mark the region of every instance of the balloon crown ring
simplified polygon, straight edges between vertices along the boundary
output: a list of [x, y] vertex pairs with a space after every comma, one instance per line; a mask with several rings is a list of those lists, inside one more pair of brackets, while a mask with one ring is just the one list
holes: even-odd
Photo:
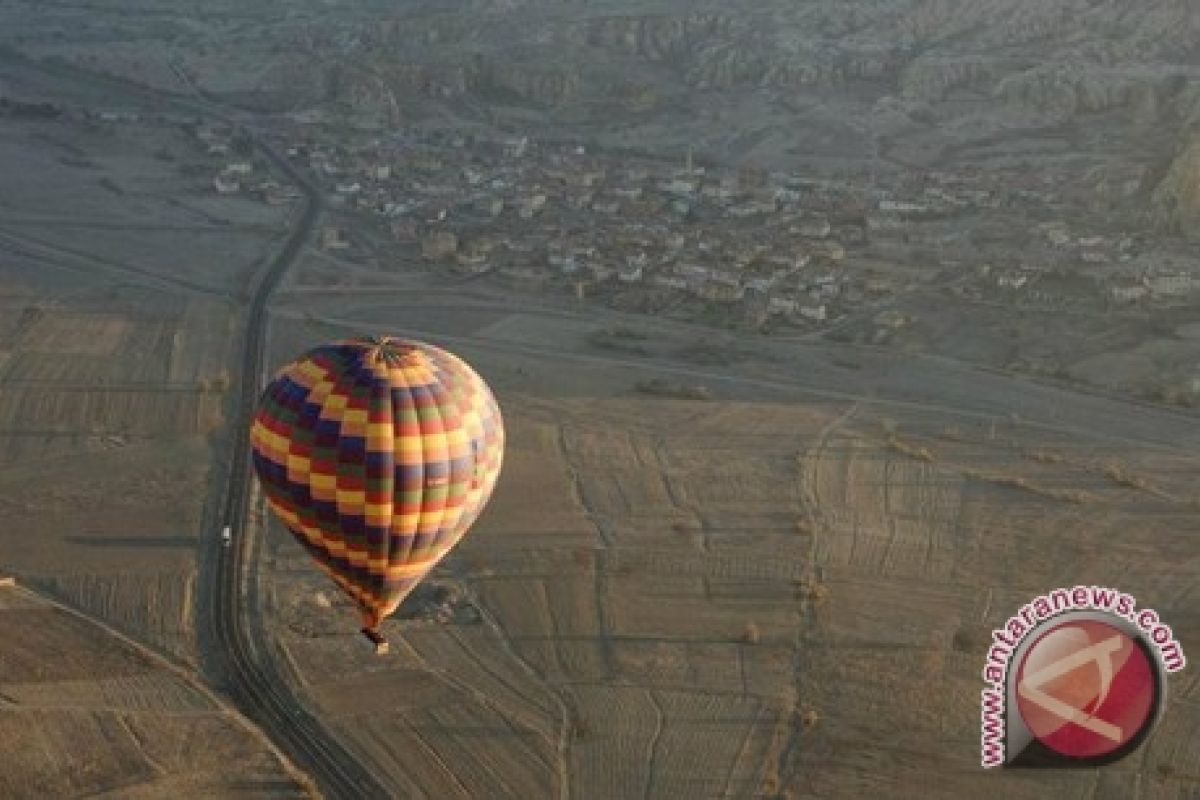
[[420, 351], [409, 342], [392, 337], [380, 336], [363, 338], [358, 343], [365, 345], [368, 349], [369, 358], [374, 362], [382, 361], [390, 366], [400, 366], [413, 363], [421, 357]]

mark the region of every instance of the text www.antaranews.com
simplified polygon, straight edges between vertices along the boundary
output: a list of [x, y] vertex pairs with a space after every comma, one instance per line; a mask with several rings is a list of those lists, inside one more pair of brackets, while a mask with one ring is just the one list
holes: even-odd
[[1161, 623], [1159, 616], [1153, 609], [1138, 609], [1136, 600], [1129, 594], [1115, 589], [1093, 586], [1077, 586], [1072, 588], [1059, 588], [1035, 598], [1009, 619], [1003, 627], [993, 631], [993, 638], [983, 673], [987, 686], [982, 690], [981, 709], [982, 762], [984, 766], [998, 766], [1004, 759], [1005, 684], [1012, 657], [1023, 638], [1041, 622], [1065, 612], [1074, 611], [1097, 611], [1106, 612], [1130, 621], [1157, 650], [1159, 659], [1166, 672], [1173, 673], [1185, 668], [1186, 659], [1169, 626]]

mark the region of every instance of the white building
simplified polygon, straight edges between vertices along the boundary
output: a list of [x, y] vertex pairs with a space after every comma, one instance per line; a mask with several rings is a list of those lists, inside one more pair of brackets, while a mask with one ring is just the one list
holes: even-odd
[[659, 286], [682, 290], [688, 288], [688, 283], [686, 279], [678, 275], [662, 273], [653, 276], [653, 283]]
[[598, 281], [604, 281], [609, 280], [617, 275], [617, 270], [610, 265], [602, 262], [589, 262], [588, 268], [593, 278]]
[[728, 212], [732, 217], [743, 218], [753, 216], [774, 214], [777, 209], [774, 198], [768, 198], [766, 199], [759, 199], [749, 200], [730, 208]]
[[640, 282], [643, 278], [644, 271], [641, 263], [628, 263], [618, 268], [617, 272], [617, 276], [620, 281], [627, 283]]
[[676, 178], [660, 184], [660, 188], [666, 193], [678, 196], [690, 196], [694, 194], [697, 188], [697, 184], [693, 181]]
[[886, 213], [907, 214], [921, 214], [928, 213], [929, 207], [924, 204], [907, 201], [885, 199], [880, 201], [878, 205], [879, 210]]
[[791, 314], [796, 312], [799, 307], [798, 301], [792, 298], [773, 296], [768, 300], [768, 311], [773, 314]]
[[524, 156], [527, 151], [529, 142], [528, 137], [509, 138], [504, 145], [504, 151], [506, 156], [512, 158], [520, 158]]
[[1048, 241], [1053, 245], [1057, 247], [1064, 247], [1071, 243], [1071, 235], [1065, 225], [1052, 225], [1046, 228], [1046, 236]]
[[827, 314], [826, 307], [823, 303], [809, 306], [800, 306], [799, 311], [800, 315], [808, 319], [815, 321], [823, 321], [827, 319]]
[[692, 264], [683, 264], [676, 267], [675, 274], [683, 280], [685, 284], [697, 287], [707, 282], [711, 273], [708, 268], [700, 265]]
[[321, 244], [324, 249], [336, 250], [340, 250], [348, 248], [350, 243], [342, 229], [335, 226], [325, 226], [321, 232]]
[[798, 228], [800, 235], [807, 238], [817, 238], [822, 239], [827, 237], [831, 234], [832, 228], [828, 219], [823, 217], [809, 217], [800, 221]]
[[1115, 282], [1109, 289], [1110, 295], [1113, 299], [1119, 302], [1133, 302], [1147, 296], [1150, 292], [1144, 281], [1134, 278], [1123, 278]]
[[1188, 294], [1196, 289], [1198, 285], [1196, 279], [1187, 274], [1176, 273], [1174, 274], [1164, 274], [1151, 276], [1146, 278], [1146, 284], [1151, 294], [1163, 296], [1176, 296]]
[[741, 276], [733, 272], [713, 269], [709, 271], [709, 280], [714, 283], [730, 286], [741, 286]]
[[900, 230], [904, 228], [904, 222], [898, 215], [883, 213], [872, 213], [866, 215], [866, 223], [868, 230], [875, 232], [892, 231]]
[[227, 173], [223, 172], [215, 177], [213, 181], [214, 187], [219, 194], [226, 195], [238, 193], [241, 189], [241, 184], [235, 177]]
[[1005, 272], [998, 275], [996, 279], [997, 285], [1002, 288], [1018, 290], [1025, 286], [1028, 283], [1029, 275], [1021, 272]]
[[726, 283], [714, 281], [708, 281], [696, 290], [698, 295], [705, 299], [712, 301], [727, 302], [739, 300], [744, 297], [745, 291], [740, 285], [731, 285]]

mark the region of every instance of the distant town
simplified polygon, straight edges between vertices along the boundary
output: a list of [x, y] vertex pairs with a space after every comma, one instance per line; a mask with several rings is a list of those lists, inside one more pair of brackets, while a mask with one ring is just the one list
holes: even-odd
[[[875, 312], [875, 344], [911, 320], [887, 306], [893, 298], [915, 288], [941, 288], [962, 300], [1066, 308], [1172, 303], [1200, 288], [1196, 275], [1166, 258], [1147, 262], [1137, 233], [1080, 233], [1055, 218], [1056, 200], [1049, 186], [999, 185], [996, 176], [929, 173], [925, 179], [867, 186], [753, 169], [719, 169], [703, 166], [686, 152], [675, 163], [641, 155], [591, 153], [585, 146], [537, 141], [531, 137], [483, 138], [453, 133], [401, 134], [349, 143], [345, 135], [321, 137], [316, 126], [299, 125], [294, 133], [274, 135], [286, 156], [312, 173], [326, 193], [333, 213], [319, 235], [320, 248], [387, 271], [415, 263], [456, 274], [490, 276], [528, 288], [563, 291], [625, 309], [761, 330], [822, 331], [866, 312]], [[222, 195], [242, 195], [275, 205], [298, 201], [298, 191], [276, 180], [231, 125], [195, 123], [189, 127], [211, 170], [210, 190]], [[1033, 224], [1023, 245], [1031, 260], [972, 258], [971, 247], [947, 248], [940, 224], [1032, 205], [1044, 210], [1045, 221]], [[120, 122], [120, 114], [99, 115], [104, 122]]]
[[[1196, 600], [1200, 461], [1200, 103], [1196, 3], [963, 2], [368, 2], [340, 0], [121, 3], [6, 0], [0, 8], [0, 550], [0, 654], [0, 799], [54, 797], [839, 798], [912, 796], [915, 776], [925, 798], [1128, 795], [1200, 798], [1200, 708], [1166, 660], [1200, 641]], [[995, 708], [993, 635], [1030, 599], [1075, 586], [1111, 587], [1161, 616], [1121, 680], [1139, 690], [1095, 710], [1128, 734], [1091, 751], [1114, 769], [982, 770], [1012, 709]], [[1025, 754], [1047, 764], [1067, 720]], [[1039, 736], [1012, 730], [1010, 756]]]

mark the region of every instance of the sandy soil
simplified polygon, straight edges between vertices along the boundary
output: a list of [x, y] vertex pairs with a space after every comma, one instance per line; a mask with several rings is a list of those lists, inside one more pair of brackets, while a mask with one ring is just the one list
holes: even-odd
[[[1184, 644], [1200, 640], [1194, 537], [1197, 465], [1161, 415], [1121, 420], [1130, 410], [1094, 400], [1054, 411], [1058, 434], [1002, 416], [1027, 404], [1045, 412], [1053, 396], [1017, 382], [992, 399], [977, 375], [921, 364], [900, 382], [898, 410], [874, 396], [892, 367], [891, 355], [866, 357], [860, 383], [834, 392], [820, 382], [848, 369], [810, 351], [737, 369], [710, 365], [712, 402], [638, 393], [637, 381], [670, 367], [673, 381], [708, 382], [682, 354], [698, 334], [651, 319], [644, 358], [590, 348], [596, 320], [566, 311], [479, 302], [465, 289], [345, 300], [321, 294], [344, 273], [348, 288], [421, 284], [310, 253], [272, 329], [274, 363], [354, 326], [427, 330], [478, 366], [501, 400], [509, 429], [508, 462], [494, 501], [470, 537], [387, 627], [395, 652], [384, 659], [367, 652], [350, 608], [281, 529], [269, 528], [263, 586], [267, 641], [311, 704], [399, 797], [799, 797], [925, 796], [1188, 798], [1200, 784], [1196, 679], [1174, 677], [1164, 724], [1138, 757], [1101, 772], [984, 775], [977, 767], [979, 678], [987, 632], [1033, 594], [1065, 582], [1116, 584], [1155, 605]], [[180, 133], [118, 123], [82, 130], [51, 122], [6, 122], [0, 129], [0, 568], [186, 663], [195, 661], [196, 554], [213, 542], [202, 511], [214, 480], [213, 440], [225, 419], [235, 331], [231, 301], [274, 242], [288, 210], [211, 196], [202, 177], [185, 178]], [[0, 638], [23, 646], [0, 650], [0, 796], [285, 795], [300, 788], [268, 748], [187, 677], [114, 635], [37, 598], [0, 589]], [[1147, 352], [1177, 367], [1191, 351], [1186, 343]], [[784, 136], [723, 146], [778, 151]], [[439, 592], [452, 599], [446, 621], [427, 612]], [[800, 374], [818, 387], [794, 392], [784, 379]], [[835, 149], [842, 144], [834, 128], [811, 134]], [[996, 338], [955, 344], [991, 354]], [[1078, 368], [1108, 372], [1115, 363], [1099, 358]], [[920, 381], [937, 381], [938, 410]], [[1138, 444], [1137, 432], [1158, 434], [1156, 446]]]
[[200, 382], [216, 375], [214, 359], [228, 343], [212, 333], [213, 323], [229, 312], [209, 300], [192, 309], [186, 299], [158, 299], [153, 307], [141, 305], [150, 298], [137, 290], [79, 291], [73, 297], [34, 285], [27, 296], [0, 303], [0, 315], [15, 333], [5, 341], [6, 357], [0, 376], [0, 504], [6, 523], [0, 531], [0, 561], [5, 569], [181, 657], [195, 658], [192, 624], [196, 552], [212, 452], [206, 440], [223, 420], [223, 392], [202, 390]]
[[307, 797], [307, 784], [251, 729], [210, 692], [180, 671], [128, 640], [22, 588], [0, 586], [0, 637], [11, 645], [0, 650], [0, 752], [5, 753], [0, 774], [0, 795], [11, 798], [78, 797], [244, 796], [262, 792], [277, 797]]
[[[1029, 428], [863, 404], [760, 398], [751, 386], [724, 385], [713, 403], [639, 395], [631, 371], [595, 362], [546, 362], [521, 348], [578, 341], [582, 323], [517, 317], [477, 325], [487, 346], [468, 343], [473, 312], [464, 309], [447, 334], [486, 376], [501, 398], [510, 432], [507, 464], [492, 506], [430, 583], [455, 590], [474, 611], [442, 624], [422, 616], [420, 598], [385, 626], [396, 647], [391, 657], [375, 657], [357, 635], [352, 612], [281, 529], [270, 530], [267, 616], [282, 652], [311, 700], [402, 797], [618, 797], [903, 796], [918, 784], [923, 796], [951, 798], [984, 791], [1007, 797], [1044, 797], [1048, 783], [1065, 796], [1089, 796], [1096, 786], [1092, 773], [986, 774], [977, 768], [979, 673], [988, 632], [1035, 593], [1063, 583], [1116, 584], [1154, 603], [1184, 642], [1200, 636], [1200, 619], [1191, 608], [1188, 523], [1197, 466], [1189, 459]], [[1168, 720], [1143, 756], [1105, 771], [1100, 796], [1126, 796], [1136, 782], [1145, 796], [1180, 798], [1195, 788], [1194, 680], [1172, 678]], [[275, 358], [296, 353], [337, 326], [280, 312], [275, 328]], [[998, 477], [1023, 477], [1025, 489], [1004, 485]]]
[[288, 210], [240, 200], [223, 205], [180, 169], [200, 157], [177, 125], [108, 123], [99, 126], [64, 118], [39, 121], [5, 119], [0, 128], [0, 163], [7, 178], [0, 187], [0, 519], [0, 568], [187, 663], [198, 664], [194, 632], [198, 549], [216, 534], [203, 521], [215, 453], [226, 420], [236, 322], [233, 297], [286, 226]]

